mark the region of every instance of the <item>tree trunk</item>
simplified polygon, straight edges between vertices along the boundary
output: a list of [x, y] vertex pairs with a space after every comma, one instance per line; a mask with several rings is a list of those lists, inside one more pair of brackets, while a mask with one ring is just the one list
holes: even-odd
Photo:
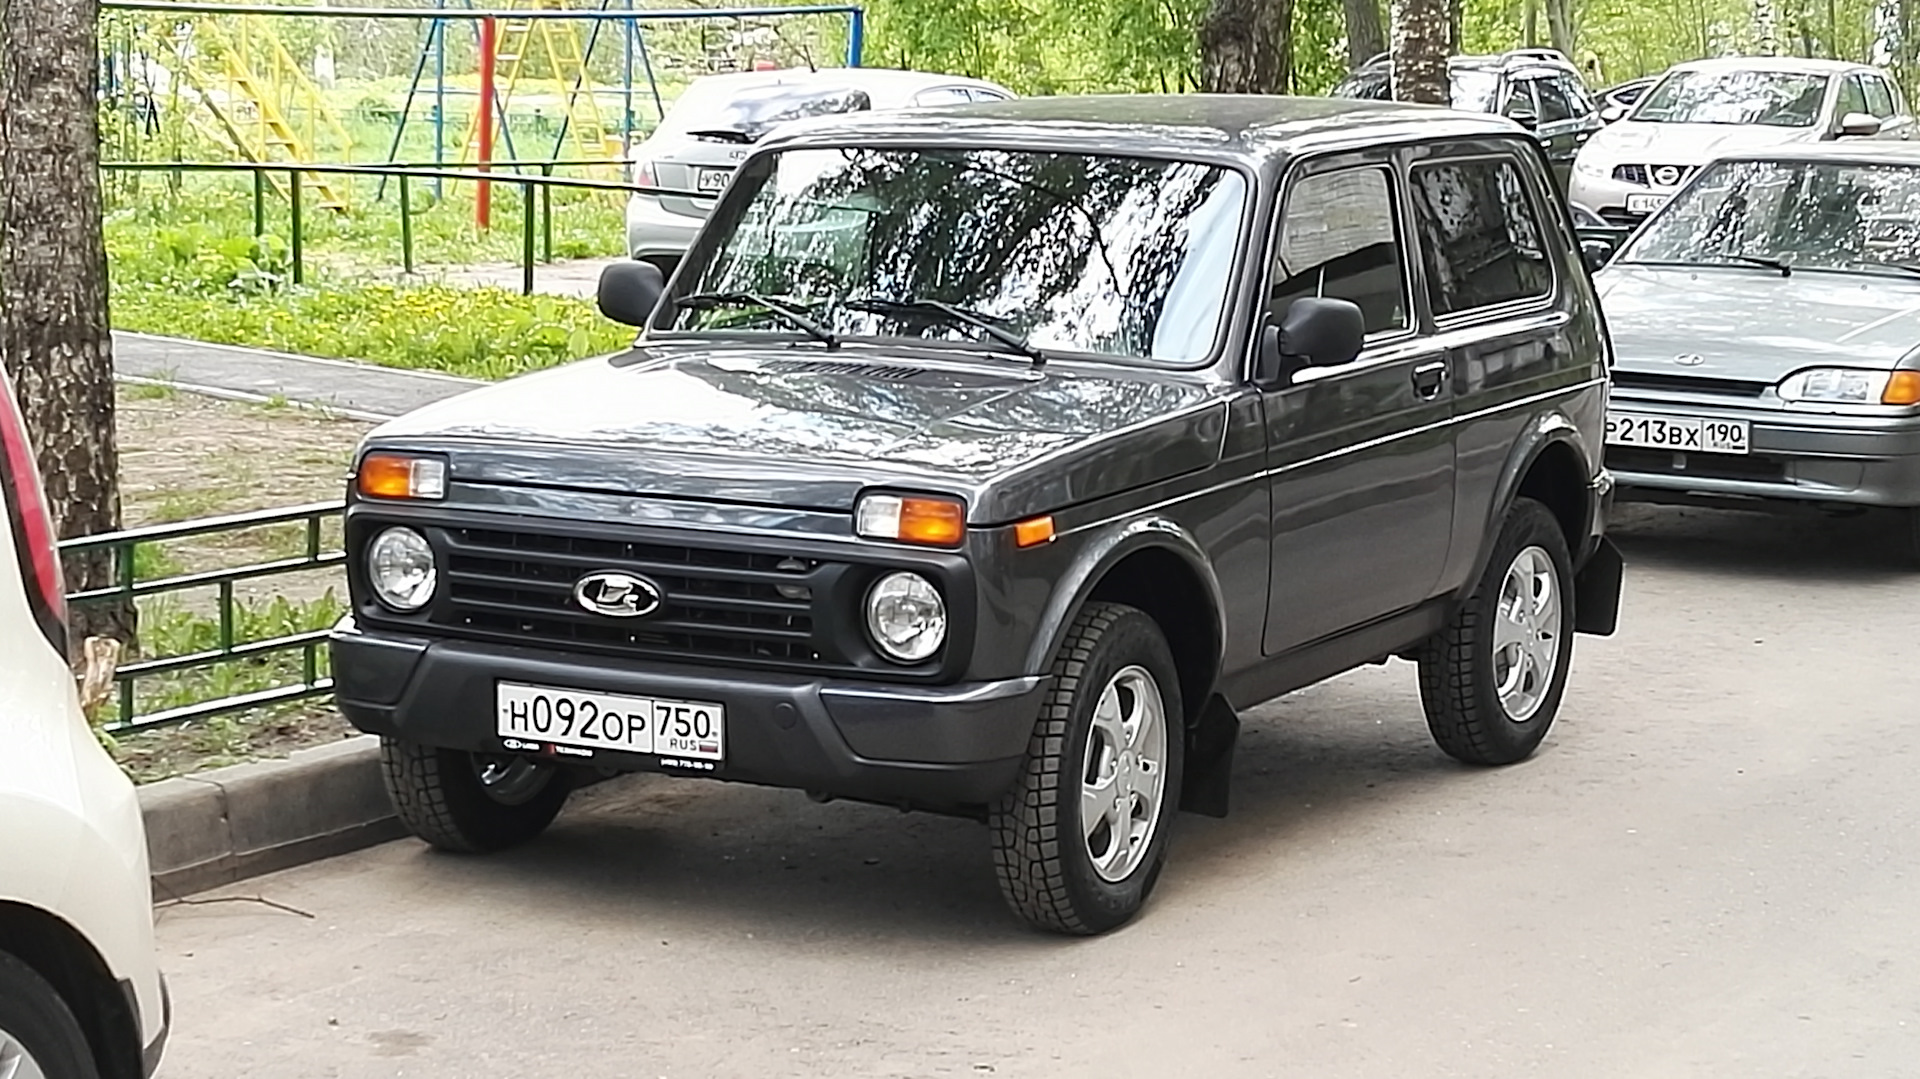
[[1548, 26], [1549, 42], [1552, 47], [1570, 58], [1575, 54], [1577, 32], [1572, 0], [1544, 0]]
[[1451, 25], [1448, 0], [1393, 0], [1391, 13], [1393, 89], [1394, 98], [1401, 101], [1445, 105], [1451, 101], [1447, 66]]
[[1283, 94], [1291, 88], [1292, 76], [1290, 31], [1293, 0], [1212, 0], [1199, 32], [1201, 87], [1205, 92]]
[[[69, 538], [116, 530], [121, 523], [113, 375], [98, 175], [97, 44], [98, 0], [0, 0], [0, 360], [15, 382], [29, 436], [35, 443], [56, 535]], [[130, 604], [85, 606], [73, 611], [75, 656], [89, 635], [131, 640], [135, 618]], [[112, 584], [112, 557], [102, 555], [66, 563], [68, 587], [91, 589]]]
[[1530, 48], [1539, 46], [1538, 20], [1540, 0], [1523, 0], [1524, 5], [1522, 41], [1524, 45]]
[[1356, 69], [1374, 56], [1386, 51], [1387, 44], [1379, 0], [1344, 0], [1344, 7], [1349, 68]]

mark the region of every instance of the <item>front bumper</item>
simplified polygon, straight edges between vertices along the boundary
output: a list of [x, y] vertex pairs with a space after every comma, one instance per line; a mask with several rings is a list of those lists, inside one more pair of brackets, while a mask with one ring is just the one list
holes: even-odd
[[1569, 177], [1567, 188], [1568, 200], [1595, 212], [1612, 225], [1637, 228], [1651, 213], [1643, 207], [1629, 208], [1634, 196], [1652, 196], [1664, 199], [1674, 194], [1674, 189], [1656, 188], [1614, 179], [1609, 176], [1593, 176], [1575, 169]]
[[1709, 504], [1774, 501], [1871, 507], [1906, 507], [1920, 505], [1920, 416], [1816, 413], [1630, 396], [1615, 391], [1610, 405], [1617, 411], [1668, 416], [1745, 420], [1750, 425], [1749, 455], [1686, 453], [1609, 445], [1607, 453], [1608, 467], [1616, 475], [1622, 501], [1691, 502]]
[[[812, 679], [805, 676], [623, 659], [366, 630], [346, 618], [332, 633], [332, 659], [337, 700], [344, 715], [360, 730], [445, 748], [492, 753], [507, 752], [495, 727], [495, 684], [502, 680], [587, 691], [718, 702], [726, 706], [726, 759], [718, 769], [695, 775], [799, 789], [840, 797], [942, 810], [991, 803], [1011, 784], [1021, 766], [1048, 679], [1038, 676], [936, 687]], [[676, 771], [650, 756], [597, 750], [590, 759], [554, 756], [555, 761], [622, 771]]]

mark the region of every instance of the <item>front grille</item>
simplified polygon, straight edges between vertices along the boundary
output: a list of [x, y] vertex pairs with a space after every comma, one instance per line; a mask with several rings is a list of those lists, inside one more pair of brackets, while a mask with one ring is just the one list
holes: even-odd
[[[438, 533], [444, 545], [447, 591], [432, 616], [438, 624], [473, 635], [511, 640], [518, 643], [561, 644], [598, 651], [759, 662], [814, 663], [821, 659], [813, 643], [815, 562], [774, 554], [515, 530], [450, 528]], [[572, 602], [573, 586], [584, 574], [605, 569], [643, 575], [659, 585], [665, 596], [661, 609], [641, 619], [615, 619], [587, 612]]]
[[1761, 455], [1686, 453], [1630, 447], [1608, 446], [1605, 456], [1607, 468], [1619, 472], [1665, 474], [1715, 479], [1780, 482], [1785, 480], [1786, 461]]
[[1758, 398], [1770, 387], [1771, 383], [1722, 378], [1615, 370], [1611, 376], [1615, 387]]
[[1614, 167], [1612, 174], [1614, 180], [1648, 187], [1648, 176], [1646, 166], [1641, 164], [1622, 164]]

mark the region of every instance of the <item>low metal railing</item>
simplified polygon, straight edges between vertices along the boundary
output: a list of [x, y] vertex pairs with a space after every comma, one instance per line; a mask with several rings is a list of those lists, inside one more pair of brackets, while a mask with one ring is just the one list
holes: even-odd
[[[322, 654], [329, 627], [321, 625], [267, 639], [237, 640], [235, 585], [240, 582], [341, 565], [346, 556], [337, 544], [327, 542], [325, 524], [341, 517], [345, 503], [334, 501], [127, 530], [62, 542], [61, 553], [69, 557], [105, 552], [112, 554], [116, 584], [75, 592], [67, 597], [71, 606], [135, 600], [208, 588], [216, 590], [217, 646], [181, 655], [141, 657], [121, 664], [116, 671], [116, 717], [105, 727], [110, 732], [136, 731], [266, 705], [292, 701], [329, 692], [334, 682], [323, 669]], [[299, 555], [207, 571], [178, 573], [154, 579], [139, 579], [135, 568], [138, 549], [183, 540], [295, 525], [304, 527], [304, 547]], [[297, 677], [280, 684], [190, 702], [143, 714], [137, 708], [136, 684], [147, 679], [218, 667], [296, 651], [301, 655]]]

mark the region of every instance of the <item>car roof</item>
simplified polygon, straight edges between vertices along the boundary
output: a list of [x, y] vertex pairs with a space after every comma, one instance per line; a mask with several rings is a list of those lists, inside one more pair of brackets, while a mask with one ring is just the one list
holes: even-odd
[[908, 94], [932, 87], [953, 85], [984, 88], [1010, 94], [1004, 87], [972, 77], [901, 69], [858, 67], [816, 69], [796, 68], [721, 73], [702, 76], [693, 81], [704, 89], [710, 87], [738, 91], [773, 86], [802, 86], [810, 84], [858, 89], [889, 89], [902, 94]]
[[1726, 72], [1748, 70], [1827, 74], [1845, 73], [1857, 71], [1881, 71], [1873, 66], [1849, 61], [1787, 56], [1741, 56], [1704, 59], [1675, 64], [1670, 71]]
[[1832, 142], [1792, 144], [1721, 154], [1719, 160], [1740, 161], [1817, 162], [1920, 166], [1920, 144], [1903, 141], [1864, 139], [1852, 139]]
[[790, 122], [766, 142], [770, 146], [797, 141], [826, 143], [859, 140], [881, 140], [916, 145], [976, 147], [986, 140], [1002, 145], [1054, 146], [1139, 154], [1236, 160], [1251, 163], [1317, 151], [1449, 137], [1518, 136], [1524, 129], [1502, 117], [1424, 105], [1344, 99], [1228, 94], [1175, 94], [1171, 95], [1098, 95], [1025, 98], [983, 104], [927, 107], [899, 111], [846, 113]]

